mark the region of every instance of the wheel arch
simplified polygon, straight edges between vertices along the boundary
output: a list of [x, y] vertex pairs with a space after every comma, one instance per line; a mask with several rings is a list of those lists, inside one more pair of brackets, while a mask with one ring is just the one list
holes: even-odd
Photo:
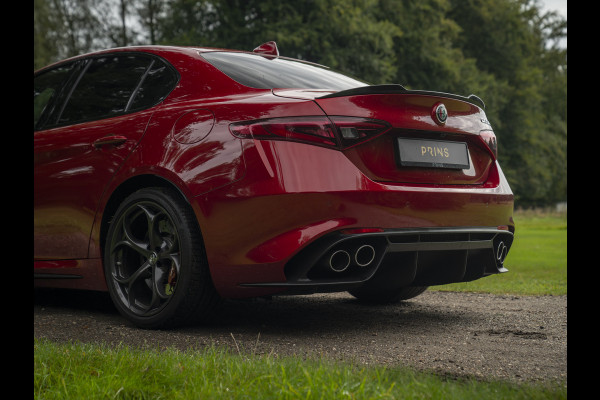
[[111, 220], [115, 214], [120, 204], [130, 195], [140, 189], [151, 187], [160, 187], [174, 189], [185, 202], [191, 207], [189, 200], [182, 190], [175, 184], [166, 178], [152, 174], [142, 174], [130, 178], [119, 184], [111, 194], [104, 207], [100, 225], [99, 240], [100, 252], [102, 259], [104, 256], [104, 252], [106, 239]]

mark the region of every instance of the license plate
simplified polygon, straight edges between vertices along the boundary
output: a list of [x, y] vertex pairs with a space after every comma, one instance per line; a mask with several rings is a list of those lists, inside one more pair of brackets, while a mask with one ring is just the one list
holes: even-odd
[[467, 144], [463, 142], [453, 142], [433, 140], [398, 138], [398, 161], [401, 166], [410, 166], [455, 169], [466, 169], [470, 168]]

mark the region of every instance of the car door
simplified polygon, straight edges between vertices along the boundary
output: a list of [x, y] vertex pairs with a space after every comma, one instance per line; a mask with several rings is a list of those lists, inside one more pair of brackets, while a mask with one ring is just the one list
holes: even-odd
[[[144, 97], [141, 83], [163, 62], [147, 55], [122, 53], [99, 56], [78, 62], [71, 74], [62, 80], [62, 90], [47, 106], [48, 110], [39, 111], [46, 98], [38, 99], [36, 106], [36, 92], [40, 97], [45, 92], [41, 86], [34, 92], [34, 123], [44, 123], [43, 128], [34, 129], [34, 259], [41, 260], [83, 259], [87, 257], [90, 234], [98, 202], [107, 184], [143, 135], [153, 110], [147, 108], [155, 101]], [[50, 72], [34, 77], [34, 86], [42, 77]], [[45, 97], [52, 96], [47, 91]]]

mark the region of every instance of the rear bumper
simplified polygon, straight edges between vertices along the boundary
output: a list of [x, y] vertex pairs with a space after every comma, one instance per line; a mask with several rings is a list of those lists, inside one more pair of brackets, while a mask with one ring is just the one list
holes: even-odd
[[513, 242], [513, 234], [506, 230], [474, 227], [472, 228], [437, 228], [386, 230], [379, 232], [352, 234], [337, 232], [327, 235], [312, 243], [292, 258], [284, 267], [286, 282], [266, 282], [245, 284], [241, 286], [274, 288], [285, 289], [285, 293], [305, 293], [347, 290], [369, 282], [378, 286], [382, 290], [410, 286], [427, 286], [469, 281], [493, 274], [506, 272], [503, 262]]
[[[216, 288], [222, 297], [231, 298], [251, 297], [283, 293], [303, 293], [347, 290], [366, 281], [391, 274], [390, 280], [408, 285], [425, 286], [472, 280], [494, 273], [503, 272], [503, 266], [496, 263], [494, 253], [501, 239], [509, 249], [514, 231], [512, 193], [499, 193], [500, 189], [447, 189], [414, 188], [400, 191], [361, 191], [334, 193], [301, 193], [254, 197], [250, 199], [223, 199], [219, 207], [214, 207], [202, 226], [211, 275]], [[326, 254], [340, 246], [348, 246], [363, 239], [377, 250], [375, 260], [362, 270], [350, 266], [342, 274], [320, 274], [317, 265]], [[358, 228], [376, 228], [382, 231], [357, 235], [344, 235], [341, 231]]]

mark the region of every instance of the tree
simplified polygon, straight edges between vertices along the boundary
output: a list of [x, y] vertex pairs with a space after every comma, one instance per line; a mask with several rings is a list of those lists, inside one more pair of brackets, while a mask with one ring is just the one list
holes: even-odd
[[56, 39], [56, 33], [59, 28], [57, 19], [45, 0], [34, 0], [34, 71], [53, 61], [59, 52], [58, 43]]
[[566, 49], [564, 53], [564, 69], [559, 65], [561, 56], [556, 48], [547, 51], [547, 40], [560, 38], [562, 32], [560, 27], [566, 27], [566, 21], [550, 19], [551, 15], [540, 15], [540, 9], [535, 0], [454, 0], [450, 16], [462, 28], [459, 45], [466, 56], [474, 58], [478, 69], [493, 76], [496, 81], [503, 83], [505, 101], [497, 111], [497, 119], [491, 119], [499, 142], [500, 159], [517, 199], [517, 203], [524, 206], [545, 204], [566, 198]]
[[[146, 17], [150, 10], [160, 9], [161, 0], [62, 0], [34, 0], [34, 69], [40, 68], [52, 62], [98, 49], [137, 44], [144, 40], [139, 37], [140, 33], [133, 29], [132, 19], [137, 18], [136, 12]], [[148, 23], [140, 26], [148, 27]]]
[[147, 35], [146, 40], [146, 44], [156, 44], [158, 39], [157, 37], [158, 31], [158, 24], [164, 10], [165, 2], [164, 0], [139, 0], [139, 3], [136, 7], [136, 12], [139, 17], [140, 23]]
[[294, 1], [268, 0], [226, 0], [204, 1], [174, 0], [169, 3], [169, 11], [162, 25], [160, 38], [162, 43], [234, 48], [251, 50], [260, 44], [274, 39], [281, 49], [285, 49], [285, 55], [328, 65], [375, 83], [385, 82], [392, 78], [395, 72], [394, 38], [401, 34], [400, 30], [390, 22], [376, 20], [374, 11], [378, 6], [378, 0], [302, 0]]

